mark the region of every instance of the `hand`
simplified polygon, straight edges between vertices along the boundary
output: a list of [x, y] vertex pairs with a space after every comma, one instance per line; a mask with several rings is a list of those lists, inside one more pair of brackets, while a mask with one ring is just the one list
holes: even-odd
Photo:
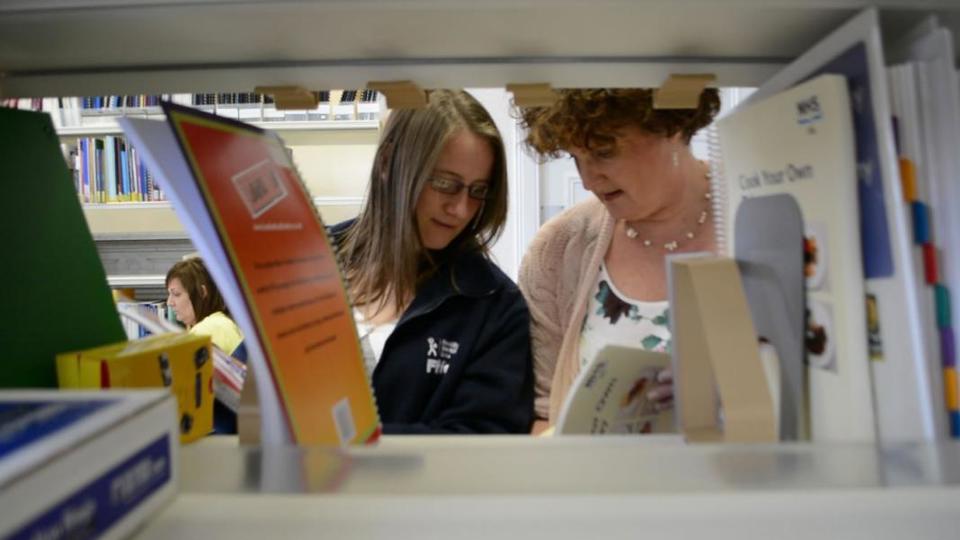
[[552, 427], [547, 420], [538, 419], [534, 421], [531, 431], [531, 434], [535, 436], [547, 436], [552, 435]]
[[672, 368], [668, 367], [658, 372], [656, 379], [656, 383], [646, 394], [647, 400], [651, 402], [657, 412], [668, 410], [673, 407], [673, 385]]

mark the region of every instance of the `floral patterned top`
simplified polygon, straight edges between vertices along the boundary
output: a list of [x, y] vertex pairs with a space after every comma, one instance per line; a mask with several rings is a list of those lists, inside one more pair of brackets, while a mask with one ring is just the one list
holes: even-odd
[[579, 348], [581, 369], [587, 364], [603, 346], [610, 344], [634, 347], [657, 352], [669, 352], [670, 342], [668, 301], [647, 302], [631, 299], [618, 290], [607, 272], [605, 265], [602, 262], [594, 295], [590, 300], [582, 328]]

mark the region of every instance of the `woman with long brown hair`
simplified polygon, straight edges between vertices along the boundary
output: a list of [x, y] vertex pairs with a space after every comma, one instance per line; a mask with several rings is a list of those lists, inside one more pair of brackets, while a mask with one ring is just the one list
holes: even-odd
[[486, 109], [465, 91], [431, 91], [426, 108], [391, 111], [376, 154], [366, 203], [357, 219], [330, 228], [356, 309], [355, 314], [385, 433], [495, 433], [528, 431], [532, 420], [532, 381], [528, 310], [518, 287], [489, 259], [488, 248], [504, 228], [507, 208], [506, 162], [501, 136]]

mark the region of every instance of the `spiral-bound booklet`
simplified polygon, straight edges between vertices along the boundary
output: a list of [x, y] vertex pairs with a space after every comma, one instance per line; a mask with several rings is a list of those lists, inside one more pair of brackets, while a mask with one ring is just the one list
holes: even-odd
[[878, 437], [884, 441], [938, 440], [948, 434], [939, 364], [936, 358], [937, 343], [926, 337], [933, 322], [922, 300], [922, 282], [911, 251], [909, 227], [909, 210], [901, 183], [895, 150], [879, 19], [876, 9], [868, 8], [822, 40], [765, 83], [749, 98], [748, 103], [768, 98], [798, 83], [824, 73], [844, 75], [849, 90], [856, 148], [858, 207], [863, 268], [868, 320], [871, 376], [873, 381]]
[[246, 124], [165, 102], [166, 122], [126, 119], [120, 122], [159, 179], [223, 295], [233, 317], [244, 332], [248, 358], [258, 382], [264, 444], [340, 445], [373, 442], [380, 433], [380, 422], [337, 259], [320, 218], [283, 143], [275, 134]]
[[[748, 263], [746, 268], [778, 277], [771, 282], [783, 284], [782, 292], [806, 284], [805, 308], [802, 318], [786, 313], [782, 321], [803, 340], [782, 340], [775, 344], [787, 384], [781, 399], [786, 409], [788, 399], [799, 412], [798, 436], [804, 439], [807, 423], [813, 440], [874, 440], [875, 432], [868, 354], [864, 288], [858, 221], [857, 170], [854, 133], [845, 78], [827, 74], [743, 107], [717, 122], [721, 174], [714, 174], [725, 253]], [[802, 222], [802, 234], [767, 242], [797, 209]], [[778, 301], [785, 312], [804, 304], [774, 291], [765, 299]], [[775, 254], [778, 249], [793, 255], [797, 268], [776, 266], [784, 258]], [[758, 317], [758, 299], [749, 299], [754, 321], [764, 323], [777, 313]], [[804, 354], [798, 356], [792, 347], [802, 346]], [[798, 369], [805, 356], [806, 367]]]

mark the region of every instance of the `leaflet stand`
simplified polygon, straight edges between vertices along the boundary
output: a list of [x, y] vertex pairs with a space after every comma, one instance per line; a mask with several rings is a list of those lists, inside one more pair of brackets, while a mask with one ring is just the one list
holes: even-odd
[[[675, 381], [679, 426], [688, 442], [774, 442], [778, 440], [777, 417], [761, 360], [756, 335], [735, 260], [728, 258], [708, 256], [670, 260], [672, 312], [675, 355]], [[722, 421], [718, 412], [718, 404], [723, 408]]]

